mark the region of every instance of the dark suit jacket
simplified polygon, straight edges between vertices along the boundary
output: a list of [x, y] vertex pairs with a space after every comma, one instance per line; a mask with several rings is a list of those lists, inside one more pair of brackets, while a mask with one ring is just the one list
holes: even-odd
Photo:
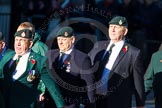
[[[142, 60], [140, 52], [140, 50], [127, 43], [125, 43], [118, 56], [114, 63], [109, 76], [108, 83], [107, 100], [107, 104], [108, 108], [131, 108], [131, 106], [132, 94], [134, 93], [136, 98], [137, 106], [143, 106], [144, 104], [145, 97], [144, 94], [144, 78], [143, 80], [144, 70], [142, 64]], [[107, 47], [109, 43], [108, 41], [100, 41], [95, 44], [93, 49], [90, 51], [89, 55], [91, 59], [92, 63], [94, 63], [94, 64], [100, 61], [103, 54]], [[99, 81], [101, 79], [102, 73], [99, 69], [97, 72], [95, 72], [96, 81]]]
[[[85, 54], [84, 53], [79, 51], [80, 50], [73, 49], [71, 53], [69, 54], [64, 62], [60, 67], [58, 66], [59, 50], [57, 49], [53, 50], [49, 50], [47, 54], [49, 62], [49, 66], [52, 72], [53, 76], [60, 87], [63, 97], [67, 105], [84, 103], [83, 104], [93, 103], [94, 93], [94, 89], [90, 87], [86, 87], [88, 86], [92, 86], [92, 85], [94, 81], [94, 77], [91, 70], [90, 71], [91, 63], [90, 58]], [[87, 91], [88, 88], [88, 93]]]
[[[8, 65], [12, 59], [15, 54], [15, 52], [14, 51], [6, 54], [3, 58], [0, 63], [0, 74], [3, 81], [4, 89], [5, 102], [7, 103], [6, 106], [6, 108], [33, 108], [34, 102], [36, 102], [40, 94], [40, 91], [37, 89], [39, 81], [42, 80], [45, 85], [49, 91], [57, 106], [57, 107], [61, 107], [64, 106], [64, 102], [63, 101], [60, 97], [61, 96], [55, 83], [49, 75], [47, 65], [45, 64], [47, 59], [47, 58], [33, 52], [30, 53], [26, 71], [16, 80], [14, 82], [12, 79], [12, 72], [9, 70]], [[35, 73], [34, 75], [35, 77], [36, 78], [32, 81], [27, 80], [27, 76], [28, 77], [31, 70], [36, 72]]]

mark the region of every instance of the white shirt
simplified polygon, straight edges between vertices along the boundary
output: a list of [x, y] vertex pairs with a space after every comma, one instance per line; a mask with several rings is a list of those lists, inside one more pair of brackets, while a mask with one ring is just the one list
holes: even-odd
[[[114, 43], [115, 45], [112, 49], [112, 51], [108, 61], [105, 67], [110, 70], [111, 70], [114, 63], [116, 59], [119, 54], [119, 53], [121, 50], [123, 46], [125, 41], [123, 40], [121, 41], [120, 41], [116, 43]], [[110, 47], [113, 43], [111, 40], [110, 43], [107, 48], [106, 50], [108, 51], [110, 48]]]
[[[30, 54], [30, 50], [29, 52], [25, 53], [20, 59], [16, 67], [16, 69], [14, 73], [16, 74], [13, 74], [12, 78], [15, 80], [16, 80], [26, 71], [27, 65], [29, 59], [28, 59]], [[17, 53], [13, 58], [13, 60], [16, 60], [18, 57]]]

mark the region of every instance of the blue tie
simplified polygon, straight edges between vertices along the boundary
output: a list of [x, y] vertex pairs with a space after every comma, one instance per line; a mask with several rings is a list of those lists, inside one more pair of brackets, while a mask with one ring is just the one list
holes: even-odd
[[60, 67], [62, 65], [65, 58], [65, 56], [66, 54], [62, 52], [60, 52], [59, 65]]
[[108, 93], [106, 93], [108, 88], [108, 78], [110, 71], [109, 69], [105, 68], [103, 71], [101, 81], [100, 79], [100, 84], [98, 86], [96, 92], [98, 93], [96, 94], [105, 95]]
[[110, 47], [109, 51], [106, 51], [103, 56], [102, 60], [100, 64], [100, 71], [103, 72], [102, 75], [100, 82], [101, 80], [101, 82], [99, 86], [99, 88], [98, 86], [96, 91], [98, 95], [99, 94], [106, 95], [106, 94], [108, 87], [108, 79], [110, 71], [109, 69], [105, 68], [105, 66], [108, 61], [110, 54], [111, 56], [112, 49], [115, 45], [116, 44], [112, 44]]
[[0, 55], [0, 60], [1, 60], [3, 56], [2, 55], [1, 53]]

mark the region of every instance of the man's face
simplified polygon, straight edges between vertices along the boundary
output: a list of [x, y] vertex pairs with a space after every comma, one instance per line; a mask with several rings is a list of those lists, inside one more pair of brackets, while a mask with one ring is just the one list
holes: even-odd
[[109, 26], [109, 31], [108, 29], [110, 39], [114, 42], [118, 42], [118, 41], [122, 40], [127, 33], [128, 30], [126, 30], [128, 29], [122, 26], [111, 24]]
[[5, 46], [5, 42], [4, 41], [0, 41], [0, 54]]
[[27, 53], [30, 47], [31, 49], [31, 47], [33, 43], [33, 42], [26, 38], [19, 37], [15, 37], [15, 40], [14, 45], [15, 51], [17, 55], [22, 55], [26, 53], [26, 51]]
[[75, 37], [73, 36], [71, 37], [57, 37], [57, 40], [58, 46], [60, 50], [60, 51], [64, 52], [70, 49], [74, 43], [75, 39]]

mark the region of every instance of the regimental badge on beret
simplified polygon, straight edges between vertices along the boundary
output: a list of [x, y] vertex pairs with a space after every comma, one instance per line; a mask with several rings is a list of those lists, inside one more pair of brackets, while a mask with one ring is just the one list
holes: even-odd
[[21, 36], [21, 37], [25, 37], [26, 36], [24, 31], [23, 33], [22, 31]]
[[120, 25], [124, 24], [123, 23], [120, 19], [119, 24]]
[[117, 16], [113, 18], [109, 21], [109, 24], [113, 24], [126, 27], [127, 29], [128, 27], [128, 23], [126, 18], [121, 16]]
[[74, 31], [71, 27], [67, 26], [66, 27], [62, 27], [57, 33], [56, 36], [59, 37], [59, 36], [62, 37], [67, 37], [65, 38], [69, 37], [72, 37], [73, 35], [73, 31]]
[[19, 37], [31, 39], [32, 37], [32, 32], [28, 29], [23, 29], [18, 31], [14, 34], [15, 38], [16, 36]]
[[68, 32], [66, 32], [65, 31], [64, 36], [68, 36]]

